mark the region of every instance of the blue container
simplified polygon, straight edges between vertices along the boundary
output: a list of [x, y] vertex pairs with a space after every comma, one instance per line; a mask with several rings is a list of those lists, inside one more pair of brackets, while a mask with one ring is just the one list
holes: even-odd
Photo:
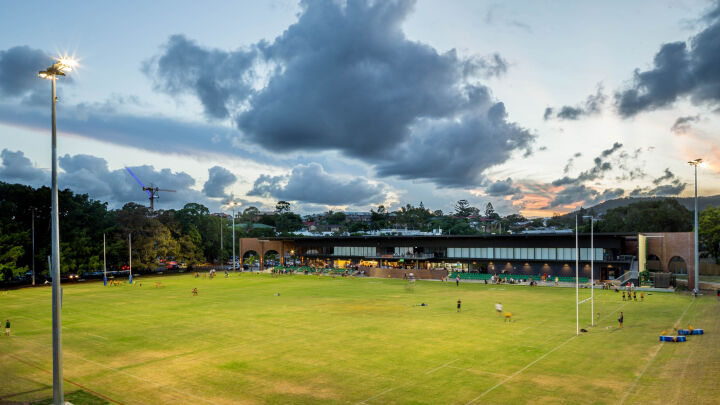
[[687, 337], [683, 336], [662, 336], [662, 335], [659, 337], [661, 342], [685, 342]]
[[702, 335], [704, 334], [704, 330], [702, 329], [694, 329], [693, 331], [692, 329], [691, 335]]
[[690, 330], [688, 329], [680, 329], [676, 332], [680, 335], [688, 335], [692, 334]]

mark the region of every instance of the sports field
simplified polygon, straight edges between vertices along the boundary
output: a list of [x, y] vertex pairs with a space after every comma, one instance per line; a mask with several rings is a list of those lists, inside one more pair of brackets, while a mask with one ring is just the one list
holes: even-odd
[[[103, 287], [100, 282], [68, 284], [64, 287], [63, 328], [65, 393], [83, 390], [96, 397], [123, 404], [352, 403], [378, 404], [395, 403], [453, 404], [482, 403], [614, 403], [718, 403], [720, 396], [720, 305], [714, 296], [695, 299], [683, 294], [654, 293], [641, 302], [623, 302], [618, 292], [596, 290], [595, 310], [599, 315], [598, 327], [590, 328], [590, 306], [582, 304], [584, 334], [575, 337], [574, 288], [444, 283], [419, 280], [412, 288], [403, 280], [231, 274], [231, 278], [196, 279], [189, 275], [136, 279], [142, 286]], [[13, 337], [0, 339], [0, 402], [36, 401], [51, 397], [50, 287], [0, 292], [0, 319], [11, 318]], [[659, 332], [688, 324], [705, 329], [706, 335], [690, 337], [686, 343], [659, 343]], [[513, 314], [513, 322], [507, 322], [494, 311], [496, 301]], [[619, 310], [625, 313], [625, 329], [617, 329]], [[462, 312], [456, 312], [456, 300], [462, 300]], [[200, 291], [196, 297], [190, 293], [194, 286]], [[160, 281], [166, 286], [156, 289], [154, 282]], [[581, 290], [581, 298], [588, 296], [590, 290]]]

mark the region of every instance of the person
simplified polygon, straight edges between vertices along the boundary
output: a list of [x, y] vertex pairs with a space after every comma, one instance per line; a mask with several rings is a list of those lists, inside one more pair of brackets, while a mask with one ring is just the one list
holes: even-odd
[[[491, 277], [491, 283], [494, 284], [495, 282], [495, 277], [493, 274]], [[720, 295], [720, 290], [718, 290], [719, 292], [719, 297]]]
[[636, 291], [633, 291], [633, 300], [636, 301], [637, 301], [637, 295]]
[[558, 286], [559, 284], [559, 278], [557, 275], [555, 278], [555, 286]]
[[459, 282], [460, 280], [459, 275], [460, 274], [456, 275], [456, 286], [459, 286]]
[[10, 336], [10, 330], [11, 324], [9, 320], [10, 319], [6, 319], [5, 328], [5, 334], [6, 336]]
[[720, 288], [719, 290], [718, 288], [717, 293], [718, 300], [720, 300]]
[[198, 290], [197, 288], [193, 288], [191, 291], [193, 295], [193, 296], [197, 296], [198, 294]]
[[619, 324], [619, 328], [621, 329], [623, 328], [623, 324], [624, 316], [622, 311], [620, 314], [620, 317], [618, 319]]
[[505, 322], [512, 322], [512, 313], [508, 312], [507, 312], [503, 315], [505, 315]]
[[640, 298], [642, 303], [644, 300], [644, 292], [641, 292]]
[[457, 303], [457, 312], [461, 312], [461, 300], [458, 300]]
[[625, 296], [625, 291], [623, 291], [622, 294], [622, 299], [624, 302], [626, 297]]
[[498, 303], [495, 304], [495, 308], [498, 315], [499, 317], [502, 314], [503, 308], [502, 304], [498, 302]]
[[229, 274], [227, 270], [225, 270], [225, 278], [229, 278]]

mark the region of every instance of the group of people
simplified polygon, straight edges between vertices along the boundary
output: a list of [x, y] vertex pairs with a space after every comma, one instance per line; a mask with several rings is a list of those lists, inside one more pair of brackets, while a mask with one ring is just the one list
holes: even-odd
[[[495, 304], [495, 309], [498, 316], [502, 316], [503, 314], [503, 305], [499, 302]], [[505, 320], [507, 322], [512, 322], [512, 313], [508, 312], [504, 312]], [[461, 312], [462, 301], [459, 298], [457, 301], [457, 312]]]

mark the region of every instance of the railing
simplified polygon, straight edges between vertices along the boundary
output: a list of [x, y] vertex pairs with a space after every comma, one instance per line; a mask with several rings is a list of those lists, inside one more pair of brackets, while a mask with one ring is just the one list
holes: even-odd
[[639, 279], [639, 263], [633, 258], [630, 266], [630, 270], [625, 272], [622, 276], [616, 279], [612, 280], [612, 284], [618, 285], [622, 285], [633, 279]]

